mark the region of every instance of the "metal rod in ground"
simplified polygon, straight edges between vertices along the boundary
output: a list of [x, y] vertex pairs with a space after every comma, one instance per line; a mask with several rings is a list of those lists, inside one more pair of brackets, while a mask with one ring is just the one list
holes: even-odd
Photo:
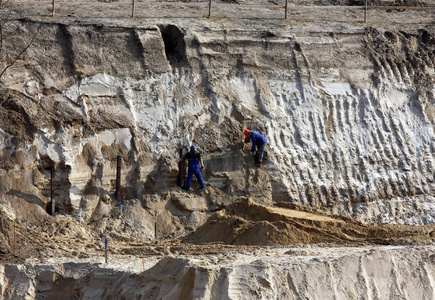
[[133, 0], [132, 3], [132, 12], [131, 17], [133, 18], [134, 17], [135, 5], [135, 0]]
[[105, 238], [105, 262], [107, 265], [108, 261], [108, 240], [109, 239]]
[[155, 243], [158, 243], [157, 228], [157, 211], [155, 211], [155, 217], [154, 219], [155, 223], [154, 221], [155, 225]]
[[288, 0], [286, 0], [285, 3], [285, 19], [287, 19], [288, 5]]
[[209, 11], [208, 16], [210, 19], [211, 14], [211, 10], [212, 0], [209, 0]]
[[14, 220], [14, 225], [13, 240], [13, 252], [15, 253], [16, 237], [16, 220]]
[[24, 245], [27, 245], [27, 235], [28, 221], [29, 214], [27, 214], [26, 225], [25, 234]]
[[116, 197], [118, 201], [120, 198], [120, 194], [121, 176], [121, 156], [117, 156], [117, 164], [116, 181]]
[[55, 213], [55, 208], [54, 191], [54, 181], [55, 173], [54, 162], [52, 162], [51, 167], [51, 215], [54, 215]]
[[364, 15], [364, 23], [366, 23], [367, 19], [367, 1], [369, 0], [365, 0], [365, 4]]
[[52, 3], [52, 15], [54, 18], [55, 14], [55, 0], [53, 0]]

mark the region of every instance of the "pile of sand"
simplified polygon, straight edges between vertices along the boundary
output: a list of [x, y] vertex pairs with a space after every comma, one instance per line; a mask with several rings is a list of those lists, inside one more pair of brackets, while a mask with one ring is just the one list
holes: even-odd
[[280, 207], [267, 207], [248, 200], [230, 205], [224, 210], [219, 211], [194, 233], [186, 239], [187, 242], [200, 244], [204, 243], [221, 242], [232, 245], [283, 245], [328, 243], [339, 244], [405, 244], [418, 242], [425, 243], [432, 243], [435, 239], [434, 226], [372, 226], [364, 224], [353, 219]]

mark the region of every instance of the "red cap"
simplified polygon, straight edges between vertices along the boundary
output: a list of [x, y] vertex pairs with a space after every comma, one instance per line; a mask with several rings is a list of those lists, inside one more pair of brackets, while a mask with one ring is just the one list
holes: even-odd
[[247, 137], [250, 131], [248, 130], [250, 129], [246, 129], [244, 132], [244, 135]]

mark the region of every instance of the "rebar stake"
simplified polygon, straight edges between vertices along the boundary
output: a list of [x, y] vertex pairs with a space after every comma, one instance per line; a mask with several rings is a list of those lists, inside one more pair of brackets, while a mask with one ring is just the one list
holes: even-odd
[[117, 162], [116, 179], [116, 199], [119, 200], [120, 200], [121, 180], [121, 156], [117, 156]]
[[28, 221], [29, 214], [27, 214], [26, 225], [25, 234], [24, 245], [27, 246], [27, 235]]
[[154, 211], [155, 215], [154, 221], [155, 225], [155, 241], [156, 245], [158, 243], [157, 228], [157, 212], [155, 209], [155, 213]]
[[107, 265], [108, 261], [108, 240], [109, 239], [105, 238], [105, 262]]
[[208, 18], [212, 17], [211, 16], [211, 12], [212, 0], [209, 0], [209, 5]]
[[286, 0], [285, 3], [285, 19], [287, 19], [288, 5], [288, 0]]
[[54, 180], [55, 174], [55, 169], [54, 162], [52, 162], [51, 167], [51, 180], [50, 184], [51, 188], [51, 215], [54, 216], [55, 212], [55, 203], [54, 196], [55, 184]]
[[13, 253], [15, 253], [16, 239], [16, 219], [14, 219], [14, 225], [13, 240]]
[[135, 0], [133, 0], [132, 3], [132, 10], [131, 17], [133, 18], [134, 17], [135, 9]]
[[367, 0], [365, 0], [365, 4], [364, 15], [364, 23], [366, 23], [367, 19]]

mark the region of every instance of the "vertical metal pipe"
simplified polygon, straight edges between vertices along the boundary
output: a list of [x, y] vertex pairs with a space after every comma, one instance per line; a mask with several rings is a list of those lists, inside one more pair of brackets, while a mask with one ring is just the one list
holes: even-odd
[[52, 15], [54, 18], [55, 14], [55, 0], [53, 0], [52, 3]]
[[288, 5], [288, 0], [286, 0], [285, 3], [285, 19], [287, 19]]
[[368, 0], [365, 0], [365, 4], [364, 15], [364, 23], [366, 23], [367, 19], [367, 4]]
[[109, 239], [105, 238], [105, 261], [106, 265], [108, 261], [108, 240]]
[[155, 220], [154, 224], [155, 222], [155, 243], [158, 243], [157, 228], [157, 212], [155, 209], [155, 217], [154, 222]]
[[52, 162], [51, 167], [51, 215], [54, 215], [55, 213], [55, 208], [54, 191], [54, 183], [55, 171], [54, 162]]
[[121, 156], [118, 155], [117, 158], [117, 164], [116, 181], [116, 196], [117, 200], [120, 200], [120, 194], [121, 176]]
[[209, 11], [208, 16], [210, 19], [211, 13], [211, 8], [212, 0], [209, 0]]
[[14, 220], [14, 225], [13, 240], [13, 253], [15, 253], [16, 237], [16, 220]]
[[28, 221], [29, 214], [27, 214], [26, 224], [25, 235], [24, 244], [26, 247], [27, 243], [27, 235]]
[[132, 12], [131, 17], [133, 18], [134, 17], [135, 5], [135, 0], [133, 0], [132, 3]]

